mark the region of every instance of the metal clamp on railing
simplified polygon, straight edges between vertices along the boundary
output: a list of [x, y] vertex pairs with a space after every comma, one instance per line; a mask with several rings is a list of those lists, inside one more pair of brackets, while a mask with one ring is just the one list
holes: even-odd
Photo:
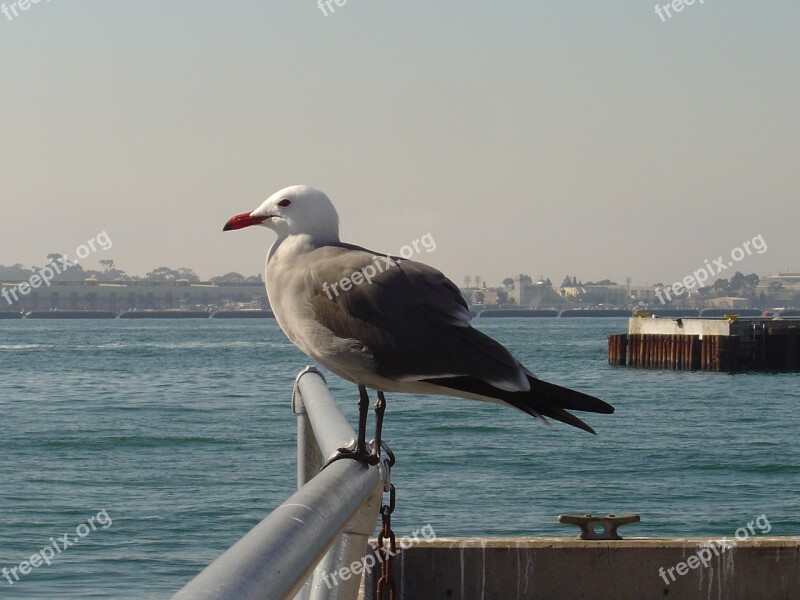
[[355, 439], [355, 433], [343, 416], [328, 390], [323, 377], [315, 367], [308, 367], [297, 376], [293, 397], [293, 408], [298, 417], [298, 491], [213, 562], [174, 596], [173, 600], [233, 600], [298, 598], [304, 600], [340, 600], [357, 598], [360, 577], [335, 578], [334, 574], [362, 558], [367, 550], [368, 538], [375, 528], [386, 477], [387, 464], [383, 461], [373, 467], [351, 460], [336, 461], [320, 472], [323, 457], [330, 457], [342, 446]]

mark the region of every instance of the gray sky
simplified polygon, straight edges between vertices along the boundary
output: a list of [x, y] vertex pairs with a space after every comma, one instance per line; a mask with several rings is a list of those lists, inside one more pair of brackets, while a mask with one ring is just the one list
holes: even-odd
[[634, 283], [677, 280], [760, 234], [769, 250], [746, 258], [734, 268], [762, 274], [800, 267], [798, 245], [800, 162], [800, 3], [794, 1], [699, 0], [662, 22], [652, 2], [575, 0], [571, 2], [444, 0], [349, 0], [326, 17], [313, 0], [275, 2], [43, 0], [10, 18], [0, 13], [0, 264], [41, 265], [47, 252], [67, 252], [105, 230], [114, 246], [85, 260], [110, 258], [131, 274], [142, 274], [157, 266], [190, 266], [203, 278], [230, 271], [258, 273], [274, 234], [261, 228], [223, 234], [222, 226], [231, 215], [254, 209], [276, 189], [300, 182], [326, 190], [339, 210], [343, 240], [390, 252], [430, 232], [437, 250], [421, 257], [461, 284], [466, 273], [496, 283], [514, 273], [549, 276], [557, 285], [567, 272], [584, 280], [632, 276]]

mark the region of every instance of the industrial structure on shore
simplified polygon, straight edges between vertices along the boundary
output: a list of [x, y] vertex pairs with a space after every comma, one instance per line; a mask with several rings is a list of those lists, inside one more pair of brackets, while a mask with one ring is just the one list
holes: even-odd
[[[680, 308], [697, 310], [710, 309], [737, 311], [747, 308], [770, 309], [800, 307], [800, 272], [765, 276], [743, 296], [732, 296], [710, 287], [692, 290], [662, 303], [658, 292], [666, 288], [660, 284], [642, 286], [608, 283], [584, 284], [577, 282], [555, 288], [549, 280], [534, 281], [524, 275], [507, 279], [504, 286], [488, 287], [479, 277], [475, 278], [477, 286], [461, 288], [463, 295], [475, 313], [488, 309], [531, 309], [559, 311], [582, 309], [614, 309], [643, 310]], [[0, 281], [0, 312], [19, 312], [61, 310], [85, 310], [121, 312], [133, 310], [169, 310], [270, 309], [263, 281], [192, 281], [185, 279], [166, 281], [133, 280], [107, 281], [89, 278], [75, 281], [55, 280], [36, 286], [34, 281]]]
[[117, 313], [133, 310], [160, 310], [171, 309], [194, 310], [235, 309], [258, 309], [265, 310], [269, 307], [263, 282], [191, 282], [187, 280], [167, 281], [132, 281], [110, 282], [89, 279], [82, 281], [51, 281], [49, 285], [33, 288], [28, 282], [0, 282], [0, 288], [4, 292], [0, 298], [0, 311], [26, 312], [31, 311], [70, 310], [110, 311]]
[[741, 370], [800, 370], [800, 317], [772, 318], [753, 317], [743, 318], [733, 315], [721, 318], [649, 318], [653, 315], [642, 314], [629, 320], [628, 333], [609, 335], [608, 360], [611, 365], [642, 367], [673, 370], [736, 371]]
[[[526, 308], [541, 309], [600, 308], [661, 309], [676, 308], [736, 310], [750, 308], [800, 307], [800, 273], [784, 272], [760, 278], [750, 286], [732, 293], [720, 287], [708, 286], [684, 290], [680, 284], [665, 285], [660, 283], [644, 286], [627, 283], [622, 285], [606, 281], [598, 283], [563, 282], [562, 286], [556, 287], [547, 278], [535, 281], [524, 275], [505, 280], [504, 286], [488, 287], [480, 277], [476, 276], [474, 280], [476, 285], [472, 286], [472, 278], [465, 278], [465, 287], [462, 292], [475, 311], [487, 308]], [[678, 287], [678, 293], [669, 293]]]

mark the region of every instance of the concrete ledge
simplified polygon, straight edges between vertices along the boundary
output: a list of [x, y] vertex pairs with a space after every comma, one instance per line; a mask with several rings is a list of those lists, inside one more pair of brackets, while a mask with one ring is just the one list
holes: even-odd
[[[400, 553], [393, 564], [398, 600], [454, 599], [477, 600], [551, 599], [634, 600], [673, 598], [684, 600], [716, 598], [728, 600], [773, 599], [800, 599], [800, 537], [754, 537], [742, 541], [724, 538], [629, 538], [618, 541], [584, 541], [573, 538], [442, 538], [429, 542], [422, 541]], [[381, 572], [377, 565], [366, 577], [364, 599], [374, 599], [374, 585]]]

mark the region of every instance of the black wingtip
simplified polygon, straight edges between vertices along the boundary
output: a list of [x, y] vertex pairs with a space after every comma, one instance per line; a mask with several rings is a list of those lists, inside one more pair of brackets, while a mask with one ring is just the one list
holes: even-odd
[[529, 376], [530, 390], [523, 392], [511, 392], [502, 390], [478, 379], [467, 377], [436, 378], [423, 380], [427, 383], [440, 386], [446, 390], [459, 390], [479, 397], [500, 400], [534, 417], [549, 417], [592, 434], [597, 435], [593, 428], [566, 410], [574, 410], [612, 415], [614, 407], [598, 398]]
[[572, 426], [592, 434], [597, 435], [594, 429], [582, 420], [574, 415], [561, 408], [551, 406], [546, 408], [533, 409], [545, 416]]
[[616, 411], [613, 406], [593, 396], [567, 388], [539, 379], [532, 377], [528, 377], [531, 389], [537, 399], [545, 399], [557, 406], [564, 409], [603, 414], [612, 414]]

